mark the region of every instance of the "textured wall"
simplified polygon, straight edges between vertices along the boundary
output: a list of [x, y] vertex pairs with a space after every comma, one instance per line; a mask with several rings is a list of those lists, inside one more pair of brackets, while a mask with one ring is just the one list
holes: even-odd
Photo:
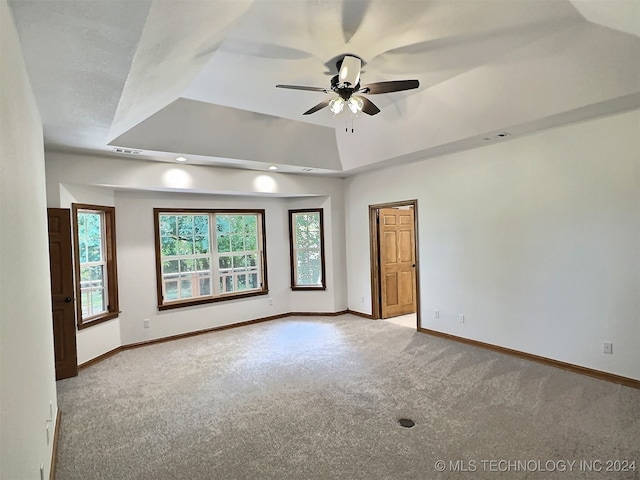
[[[349, 178], [345, 195], [349, 308], [370, 313], [369, 259], [367, 205], [371, 204], [418, 198], [422, 326], [432, 329], [633, 378], [640, 379], [640, 260], [639, 111], [630, 112], [541, 132], [478, 149]], [[613, 355], [602, 354], [602, 342], [613, 342]], [[458, 323], [459, 313], [465, 314], [465, 323]], [[433, 318], [435, 309], [440, 310], [440, 319]]]
[[[82, 330], [77, 335], [79, 362], [85, 362], [122, 344], [133, 343], [292, 311], [333, 312], [346, 309], [346, 267], [344, 259], [343, 179], [303, 176], [131, 160], [110, 159], [48, 152], [47, 157], [47, 190], [49, 205], [58, 204], [68, 208], [72, 202], [112, 204], [116, 207], [118, 273], [121, 315], [116, 320]], [[269, 289], [273, 305], [263, 296], [159, 312], [156, 307], [155, 250], [153, 231], [153, 207], [216, 208], [266, 208], [266, 221]], [[328, 287], [326, 291], [290, 291], [288, 209], [324, 207], [326, 260]], [[151, 320], [149, 329], [143, 329], [143, 319]]]
[[[0, 206], [0, 362], [2, 387], [0, 397], [1, 438], [0, 443], [0, 477], [9, 480], [40, 479], [40, 466], [44, 465], [44, 475], [48, 478], [51, 461], [52, 445], [47, 439], [46, 429], [52, 403], [54, 418], [57, 408], [54, 363], [44, 168], [44, 154], [41, 123], [25, 68], [15, 28], [5, 0], [0, 0], [0, 73], [0, 124]], [[54, 421], [49, 426], [53, 438]]]
[[[80, 365], [98, 356], [115, 349], [121, 345], [120, 330], [120, 318], [115, 319], [80, 330], [76, 330], [77, 344], [77, 360]], [[47, 193], [48, 201], [55, 196], [55, 202], [62, 208], [71, 209], [72, 203], [80, 203], [104, 206], [114, 206], [114, 194], [113, 189], [64, 184], [59, 184], [54, 187], [55, 195]]]

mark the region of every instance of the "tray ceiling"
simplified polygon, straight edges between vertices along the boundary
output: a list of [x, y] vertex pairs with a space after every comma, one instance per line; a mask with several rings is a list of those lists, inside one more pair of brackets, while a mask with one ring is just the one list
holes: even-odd
[[[410, 161], [452, 151], [473, 148], [545, 128], [640, 107], [640, 2], [623, 0], [415, 1], [362, 0], [148, 1], [10, 0], [42, 121], [47, 149], [105, 154], [105, 162], [115, 146], [143, 150], [136, 158], [170, 162], [180, 154], [194, 163], [260, 170], [276, 163], [282, 171], [319, 173], [344, 176], [368, 169]], [[333, 116], [328, 109], [303, 117], [302, 113], [326, 97], [323, 93], [275, 89], [277, 83], [328, 87], [334, 58], [348, 52], [363, 58], [362, 83], [418, 78], [420, 89], [370, 97], [383, 110], [377, 116]], [[506, 130], [510, 137], [496, 136]]]

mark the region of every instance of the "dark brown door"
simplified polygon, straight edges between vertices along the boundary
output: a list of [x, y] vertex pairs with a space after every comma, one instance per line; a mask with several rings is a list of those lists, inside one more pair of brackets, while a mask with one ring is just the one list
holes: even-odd
[[55, 361], [56, 380], [72, 377], [78, 375], [77, 361], [73, 272], [70, 214], [70, 209], [64, 209], [48, 208], [48, 224], [53, 321]]
[[415, 238], [414, 215], [413, 209], [382, 208], [379, 212], [380, 271], [381, 295], [381, 318], [387, 318], [416, 312]]

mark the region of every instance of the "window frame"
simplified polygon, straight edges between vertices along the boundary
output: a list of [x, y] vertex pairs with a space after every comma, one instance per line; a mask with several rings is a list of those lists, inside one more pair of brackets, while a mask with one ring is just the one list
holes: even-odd
[[[325, 246], [324, 233], [324, 229], [323, 208], [309, 208], [307, 209], [297, 209], [289, 210], [289, 233], [290, 255], [291, 289], [295, 291], [299, 291], [326, 290]], [[320, 250], [321, 272], [322, 282], [318, 285], [298, 285], [296, 275], [296, 252], [294, 231], [295, 225], [294, 219], [295, 215], [303, 213], [319, 213]]]
[[[179, 208], [153, 208], [155, 249], [157, 300], [157, 307], [159, 311], [239, 299], [268, 294], [266, 229], [265, 224], [265, 209], [209, 209]], [[259, 263], [261, 264], [262, 287], [258, 290], [236, 292], [205, 296], [200, 296], [196, 298], [172, 300], [165, 303], [163, 293], [163, 282], [160, 225], [160, 214], [179, 215], [191, 215], [204, 214], [208, 215], [225, 214], [231, 215], [254, 214], [260, 216], [258, 220], [262, 241], [258, 238]], [[209, 244], [211, 248], [211, 257], [218, 254], [214, 252], [215, 240], [209, 237]], [[216, 266], [216, 273], [220, 267]], [[211, 223], [209, 235], [211, 235]]]
[[[76, 301], [76, 323], [79, 330], [117, 318], [120, 314], [118, 289], [117, 270], [116, 237], [115, 207], [88, 204], [72, 203], [72, 212], [74, 247], [74, 277]], [[82, 310], [81, 269], [79, 245], [79, 235], [78, 214], [84, 211], [97, 212], [103, 214], [103, 232], [102, 239], [105, 256], [105, 269], [107, 278], [105, 283], [107, 311], [83, 319]]]

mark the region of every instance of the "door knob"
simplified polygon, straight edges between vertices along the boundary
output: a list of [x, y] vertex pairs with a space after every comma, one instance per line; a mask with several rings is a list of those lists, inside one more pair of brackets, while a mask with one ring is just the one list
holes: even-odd
[[64, 300], [65, 303], [70, 303], [72, 300], [72, 298], [70, 297], [66, 297]]

